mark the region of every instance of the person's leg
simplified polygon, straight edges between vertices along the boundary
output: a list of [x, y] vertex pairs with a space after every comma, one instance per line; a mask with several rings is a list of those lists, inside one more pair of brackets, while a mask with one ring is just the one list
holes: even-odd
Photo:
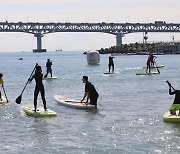
[[90, 99], [90, 103], [91, 105], [95, 105], [96, 109], [97, 107], [97, 101], [98, 97], [93, 97], [91, 98]]
[[149, 67], [147, 63], [146, 70], [146, 74], [148, 71], [148, 67]]
[[114, 64], [112, 64], [112, 73], [114, 73]]
[[45, 95], [44, 86], [41, 90], [41, 97], [43, 102], [44, 110], [46, 111], [47, 110], [46, 103]]
[[35, 89], [34, 94], [34, 109], [35, 113], [37, 109], [37, 99], [39, 91], [36, 87]]
[[50, 73], [52, 78], [52, 69], [50, 67]]
[[2, 100], [1, 91], [0, 92], [0, 100]]
[[110, 72], [111, 66], [112, 65], [108, 64], [109, 70], [109, 74]]
[[170, 110], [170, 114], [172, 115], [176, 115], [176, 110]]
[[[151, 73], [150, 66], [150, 64], [147, 64], [147, 71], [148, 69], [150, 74]], [[147, 72], [146, 71], [146, 73], [147, 73]]]

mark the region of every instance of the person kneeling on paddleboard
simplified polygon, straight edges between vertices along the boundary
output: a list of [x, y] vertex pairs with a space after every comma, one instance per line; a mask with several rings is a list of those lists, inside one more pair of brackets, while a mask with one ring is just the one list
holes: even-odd
[[36, 84], [34, 92], [34, 103], [35, 113], [37, 110], [37, 99], [39, 92], [41, 92], [41, 96], [43, 103], [45, 112], [47, 110], [45, 97], [45, 93], [44, 86], [42, 82], [43, 76], [41, 66], [40, 67], [37, 63], [35, 67], [36, 68], [35, 73], [29, 80], [29, 81], [33, 81], [31, 80], [35, 79]]
[[86, 102], [87, 104], [89, 99], [90, 99], [90, 103], [88, 104], [95, 105], [96, 109], [97, 107], [97, 100], [99, 96], [93, 84], [90, 84], [92, 83], [88, 81], [88, 77], [87, 76], [83, 76], [83, 80], [82, 78], [83, 83], [85, 83], [85, 91], [83, 99], [80, 101], [83, 102], [83, 101], [87, 96], [87, 100]]
[[[4, 86], [4, 82], [2, 78], [3, 76], [4, 75], [0, 73], [0, 85], [1, 83], [3, 89]], [[1, 90], [0, 92], [0, 101], [2, 101]]]
[[[169, 110], [171, 115], [176, 115], [176, 111], [179, 110], [179, 114], [178, 114], [180, 117], [180, 90], [175, 90], [172, 86], [168, 81], [166, 81], [169, 87], [169, 95], [174, 95], [175, 93], [175, 98], [173, 103], [170, 108], [170, 110]], [[173, 92], [172, 90], [173, 88]]]

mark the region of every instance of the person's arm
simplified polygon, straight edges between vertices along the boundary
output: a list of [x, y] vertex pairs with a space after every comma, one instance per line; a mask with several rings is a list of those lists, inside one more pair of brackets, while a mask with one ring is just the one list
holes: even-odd
[[177, 92], [175, 91], [177, 90], [171, 91], [171, 87], [169, 87], [169, 95], [173, 95]]
[[35, 75], [32, 76], [32, 77], [27, 80], [30, 82], [34, 79]]
[[80, 101], [83, 102], [86, 97], [88, 93], [86, 92], [85, 92], [82, 100]]

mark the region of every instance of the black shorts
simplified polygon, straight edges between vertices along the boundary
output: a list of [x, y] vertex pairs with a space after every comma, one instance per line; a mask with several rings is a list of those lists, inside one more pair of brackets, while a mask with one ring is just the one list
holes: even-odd
[[97, 101], [98, 97], [91, 97], [90, 100], [90, 104], [93, 105], [97, 105]]

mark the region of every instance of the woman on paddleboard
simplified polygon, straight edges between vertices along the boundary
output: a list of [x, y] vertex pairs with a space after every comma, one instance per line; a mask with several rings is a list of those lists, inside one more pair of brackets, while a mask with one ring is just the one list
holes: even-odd
[[46, 65], [47, 71], [46, 75], [44, 77], [45, 79], [48, 75], [48, 73], [50, 73], [52, 78], [52, 71], [51, 64], [52, 66], [52, 61], [49, 60], [51, 59], [47, 59]]
[[[146, 73], [152, 73], [151, 72], [151, 70], [150, 66], [151, 68], [152, 57], [153, 56], [149, 55], [146, 63], [147, 64]], [[148, 71], [149, 69], [149, 72]]]
[[[3, 89], [4, 87], [4, 82], [2, 78], [3, 76], [4, 75], [0, 73], [0, 86], [1, 84]], [[1, 90], [0, 92], [0, 101], [2, 101]]]
[[87, 104], [89, 99], [90, 99], [90, 103], [88, 104], [95, 105], [96, 109], [97, 107], [97, 100], [99, 96], [93, 84], [90, 84], [92, 83], [88, 81], [88, 77], [87, 76], [83, 76], [83, 80], [82, 78], [83, 83], [85, 83], [85, 91], [83, 99], [80, 101], [83, 102], [83, 101], [87, 96], [87, 100], [86, 102]]
[[[173, 103], [170, 108], [170, 110], [169, 110], [171, 115], [176, 115], [176, 111], [179, 110], [179, 117], [180, 115], [180, 90], [175, 90], [172, 86], [168, 81], [166, 81], [169, 87], [169, 95], [174, 95], [175, 94], [174, 102]], [[172, 90], [173, 88], [173, 92]]]
[[112, 66], [112, 73], [114, 73], [114, 63], [113, 58], [116, 58], [112, 56], [109, 56], [109, 65], [108, 63], [109, 70], [109, 74]]
[[43, 102], [45, 112], [47, 110], [45, 97], [45, 93], [44, 86], [42, 82], [43, 76], [41, 66], [40, 67], [37, 63], [35, 67], [36, 68], [35, 70], [35, 74], [28, 80], [31, 81], [34, 79], [35, 79], [36, 84], [34, 92], [34, 107], [35, 111], [34, 109], [35, 113], [37, 110], [37, 99], [39, 92], [41, 93], [41, 97]]

